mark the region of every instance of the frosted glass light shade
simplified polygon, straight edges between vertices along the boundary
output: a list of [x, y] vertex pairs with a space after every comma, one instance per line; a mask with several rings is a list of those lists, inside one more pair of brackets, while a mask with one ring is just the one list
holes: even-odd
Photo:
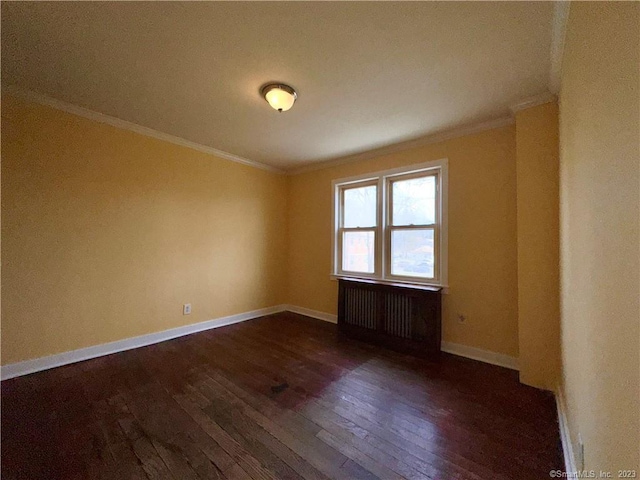
[[297, 94], [293, 88], [287, 85], [281, 84], [270, 84], [262, 87], [262, 94], [271, 107], [280, 112], [289, 110], [293, 105], [297, 97]]

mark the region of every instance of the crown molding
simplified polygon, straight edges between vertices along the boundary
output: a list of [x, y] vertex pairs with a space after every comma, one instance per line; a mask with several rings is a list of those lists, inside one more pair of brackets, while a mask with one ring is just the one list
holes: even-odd
[[545, 92], [538, 95], [526, 98], [523, 100], [510, 106], [510, 109], [514, 115], [518, 112], [523, 110], [547, 103], [556, 101], [557, 97], [553, 94], [549, 92]]
[[570, 7], [570, 0], [555, 1], [552, 22], [552, 33], [550, 55], [549, 89], [553, 94], [558, 94], [560, 89], [560, 83], [566, 33], [568, 19]]
[[[505, 116], [479, 123], [464, 125], [418, 138], [330, 160], [317, 162], [297, 168], [281, 169], [232, 154], [207, 146], [114, 117], [91, 110], [33, 91], [14, 86], [2, 86], [2, 92], [101, 123], [188, 148], [234, 162], [279, 174], [295, 175], [345, 164], [353, 163], [408, 150], [444, 141], [462, 137], [513, 124], [516, 120], [511, 116]], [[556, 96], [546, 91], [545, 93], [526, 99], [510, 107], [513, 114], [521, 110], [556, 100]]]
[[511, 116], [505, 116], [499, 118], [474, 124], [464, 125], [411, 140], [394, 144], [379, 148], [331, 160], [317, 162], [310, 165], [288, 170], [287, 175], [295, 175], [323, 169], [345, 164], [357, 162], [421, 147], [440, 142], [470, 135], [513, 124], [516, 120]]
[[283, 170], [201, 144], [130, 122], [50, 97], [44, 94], [14, 86], [3, 86], [2, 91], [11, 95], [75, 115], [118, 128], [134, 132], [146, 136], [215, 156], [223, 159], [279, 174], [285, 173]]

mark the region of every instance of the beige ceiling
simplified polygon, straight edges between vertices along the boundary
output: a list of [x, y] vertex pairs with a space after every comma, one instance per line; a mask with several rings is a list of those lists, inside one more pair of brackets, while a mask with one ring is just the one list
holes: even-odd
[[[507, 115], [512, 103], [548, 90], [553, 3], [543, 2], [378, 2], [374, 3], [304, 2], [135, 2], [2, 2], [2, 84], [23, 88], [251, 160], [282, 168], [294, 168], [325, 160], [338, 158], [450, 129]], [[298, 89], [299, 99], [288, 113], [275, 113], [259, 95], [260, 86], [269, 81], [283, 81]]]

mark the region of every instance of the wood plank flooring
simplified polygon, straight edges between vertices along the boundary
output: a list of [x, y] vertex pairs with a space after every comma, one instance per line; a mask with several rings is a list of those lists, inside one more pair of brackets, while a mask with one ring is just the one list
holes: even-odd
[[519, 480], [548, 478], [548, 471], [563, 468], [554, 400], [550, 394], [518, 384], [516, 372], [445, 354], [438, 361], [418, 359], [343, 338], [333, 325], [290, 313], [282, 313], [133, 350], [2, 382], [2, 479], [257, 479], [410, 479]]

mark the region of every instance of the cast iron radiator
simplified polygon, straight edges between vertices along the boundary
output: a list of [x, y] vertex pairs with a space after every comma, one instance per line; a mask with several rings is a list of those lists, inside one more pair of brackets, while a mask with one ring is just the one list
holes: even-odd
[[374, 281], [345, 278], [340, 278], [339, 285], [338, 324], [340, 331], [354, 338], [389, 347], [401, 352], [422, 355], [432, 355], [440, 352], [441, 330], [441, 288], [394, 283], [382, 283]]

